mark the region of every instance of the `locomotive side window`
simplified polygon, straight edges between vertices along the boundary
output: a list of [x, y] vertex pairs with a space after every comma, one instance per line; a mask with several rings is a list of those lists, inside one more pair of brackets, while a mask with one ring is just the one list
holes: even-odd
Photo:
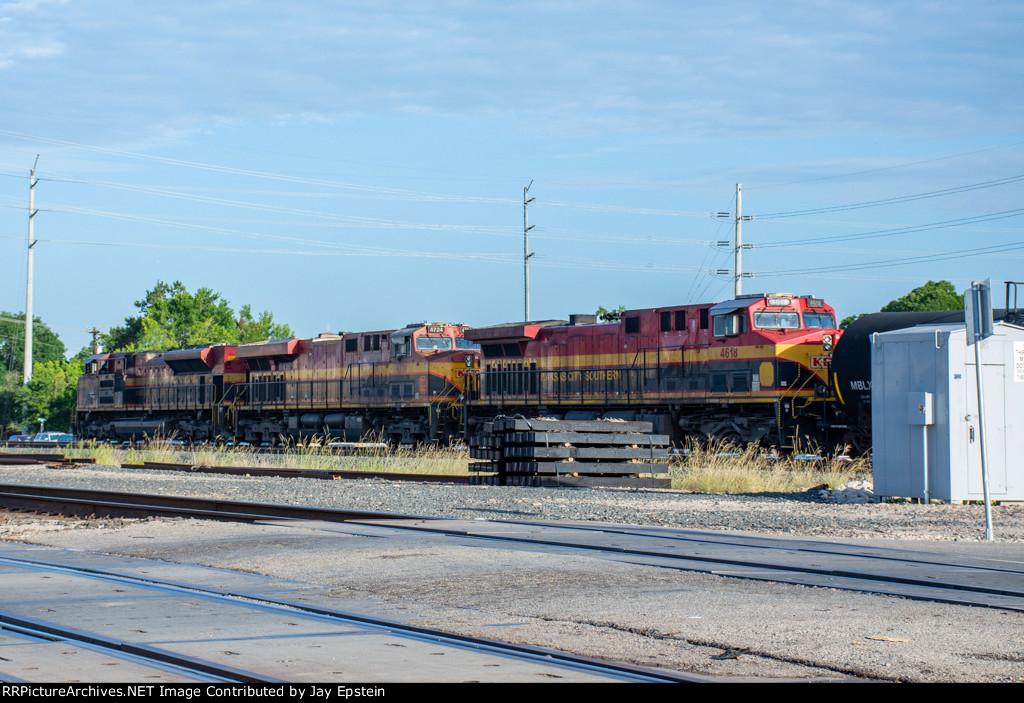
[[669, 310], [661, 313], [660, 318], [660, 328], [662, 332], [667, 332], [672, 330], [672, 314]]
[[746, 331], [746, 320], [745, 316], [739, 315], [716, 315], [713, 319], [713, 336], [736, 336]]
[[754, 327], [761, 329], [796, 329], [800, 328], [800, 321], [798, 312], [774, 311], [758, 311], [754, 313]]
[[346, 353], [358, 351], [358, 338], [351, 338], [345, 340], [345, 351]]
[[803, 315], [805, 327], [811, 329], [816, 328], [831, 329], [835, 329], [835, 319], [830, 313], [822, 312], [805, 312]]
[[640, 329], [640, 317], [627, 317], [625, 320], [625, 334], [635, 334], [639, 333]]
[[700, 310], [700, 329], [708, 329], [709, 317], [709, 308], [704, 308]]
[[686, 327], [686, 310], [677, 310], [675, 313], [675, 329], [681, 331], [685, 331]]

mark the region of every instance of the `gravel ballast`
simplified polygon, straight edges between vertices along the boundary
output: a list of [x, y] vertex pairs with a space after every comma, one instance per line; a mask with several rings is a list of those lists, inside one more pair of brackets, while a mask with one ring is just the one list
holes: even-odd
[[[515, 520], [578, 520], [831, 538], [961, 542], [983, 541], [985, 536], [984, 507], [979, 505], [886, 503], [844, 505], [826, 502], [817, 491], [781, 494], [716, 495], [652, 489], [587, 489], [475, 486], [394, 482], [374, 479], [327, 481], [315, 479], [248, 477], [93, 466], [74, 468], [49, 468], [38, 466], [16, 466], [0, 468], [0, 482], [98, 489], [352, 509], [468, 519], [479, 518]], [[1024, 505], [1006, 504], [992, 508], [996, 542], [1024, 543]]]

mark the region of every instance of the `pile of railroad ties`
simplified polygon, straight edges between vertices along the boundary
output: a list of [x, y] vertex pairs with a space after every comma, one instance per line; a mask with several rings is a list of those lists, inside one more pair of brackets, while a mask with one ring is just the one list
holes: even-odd
[[652, 434], [652, 423], [611, 420], [571, 420], [512, 418], [506, 417], [483, 423], [481, 431], [470, 437], [470, 483], [480, 485], [645, 487], [670, 488], [669, 468], [667, 463], [669, 436]]

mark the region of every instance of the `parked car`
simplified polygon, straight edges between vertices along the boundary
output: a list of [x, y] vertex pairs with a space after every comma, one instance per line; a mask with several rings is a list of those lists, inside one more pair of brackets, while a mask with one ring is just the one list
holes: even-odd
[[9, 443], [14, 443], [29, 442], [33, 441], [33, 436], [28, 434], [16, 434], [9, 437], [7, 441]]
[[32, 441], [39, 442], [68, 443], [74, 441], [74, 436], [70, 434], [61, 432], [39, 432]]

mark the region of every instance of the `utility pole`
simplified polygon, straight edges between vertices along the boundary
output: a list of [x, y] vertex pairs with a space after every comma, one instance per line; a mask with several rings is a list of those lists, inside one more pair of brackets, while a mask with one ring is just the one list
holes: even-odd
[[529, 259], [534, 255], [529, 250], [529, 231], [534, 227], [529, 225], [528, 214], [528, 205], [535, 199], [528, 196], [529, 189], [532, 185], [533, 179], [530, 184], [524, 188], [523, 200], [524, 212], [524, 322], [530, 321], [530, 292]]
[[742, 196], [742, 185], [737, 182], [736, 187], [735, 241], [734, 244], [735, 248], [734, 253], [734, 298], [739, 298], [742, 292], [742, 204], [741, 200]]
[[754, 219], [752, 216], [743, 217], [742, 212], [742, 185], [737, 182], [736, 187], [735, 239], [734, 244], [734, 298], [739, 298], [742, 293], [742, 279], [744, 275], [742, 271], [742, 251], [745, 247], [742, 242], [742, 221]]
[[98, 337], [101, 332], [95, 326], [90, 330], [85, 331], [91, 333], [92, 337], [92, 352], [95, 356], [100, 353], [100, 346], [98, 341]]
[[[29, 212], [28, 225], [27, 258], [27, 283], [25, 321], [25, 340], [24, 351], [23, 384], [27, 391], [32, 374], [33, 337], [33, 249], [36, 242], [34, 238], [34, 218], [37, 212], [34, 207], [34, 189], [39, 180], [35, 178], [35, 171], [38, 164], [39, 155], [37, 155], [34, 165], [30, 172]], [[27, 406], [23, 403], [22, 431], [26, 431], [26, 420]]]

